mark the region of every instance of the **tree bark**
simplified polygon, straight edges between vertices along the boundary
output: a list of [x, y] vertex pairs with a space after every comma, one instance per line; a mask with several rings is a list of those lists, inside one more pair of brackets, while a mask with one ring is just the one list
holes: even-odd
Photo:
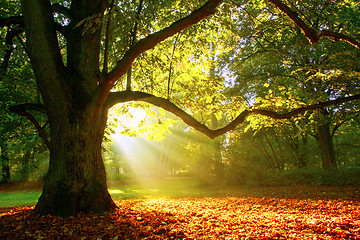
[[323, 168], [327, 170], [330, 170], [336, 167], [336, 157], [332, 137], [330, 133], [330, 128], [329, 124], [323, 124], [318, 127], [317, 132], [316, 139], [318, 143], [321, 152], [322, 164]]
[[79, 212], [102, 212], [117, 208], [111, 197], [107, 189], [106, 175], [105, 168], [101, 154], [101, 146], [106, 120], [105, 113], [101, 118], [97, 116], [94, 117], [88, 116], [92, 114], [83, 114], [84, 117], [74, 122], [69, 122], [64, 125], [58, 123], [62, 121], [55, 121], [51, 127], [52, 133], [52, 150], [50, 153], [50, 159], [49, 170], [46, 177], [42, 194], [35, 208], [35, 212], [42, 215], [51, 214], [63, 217], [72, 216]]
[[51, 145], [49, 169], [45, 179], [43, 192], [33, 212], [43, 215], [51, 214], [63, 217], [72, 216], [79, 212], [103, 212], [116, 207], [107, 189], [105, 168], [101, 154], [101, 147], [107, 116], [107, 110], [103, 110], [102, 103], [98, 101], [99, 89], [97, 85], [99, 66], [100, 39], [101, 35], [100, 29], [91, 29], [83, 34], [81, 30], [83, 26], [75, 27], [74, 24], [87, 17], [104, 11], [105, 1], [75, 1], [72, 6], [72, 29], [68, 36], [67, 42], [68, 52], [67, 66], [63, 65], [51, 11], [50, 1], [44, 0], [27, 1], [23, 0], [22, 3], [29, 54], [39, 88], [44, 101], [46, 112], [49, 120]]
[[298, 137], [298, 142], [296, 151], [298, 156], [297, 161], [298, 164], [296, 165], [300, 168], [304, 168], [307, 166], [308, 160], [308, 152], [306, 147], [307, 143], [307, 136], [305, 135], [301, 135], [300, 140]]
[[1, 154], [1, 159], [2, 175], [2, 179], [0, 183], [2, 184], [6, 184], [10, 182], [10, 161], [8, 153], [7, 139], [5, 137], [1, 136], [0, 142]]
[[23, 157], [21, 161], [21, 181], [24, 182], [28, 181], [30, 176], [30, 159], [34, 157], [34, 153], [32, 149], [27, 148], [27, 149], [24, 150], [25, 152]]
[[[224, 166], [223, 165], [223, 161], [221, 153], [221, 142], [220, 138], [217, 138], [212, 140], [213, 148], [213, 154], [214, 168], [215, 178], [216, 176], [217, 180], [221, 180], [223, 177], [223, 170]], [[212, 113], [211, 119], [212, 125], [212, 129], [217, 129], [218, 127], [218, 121], [215, 115], [213, 114]]]
[[327, 30], [321, 30], [321, 31], [308, 26], [300, 17], [299, 14], [290, 9], [290, 7], [289, 7], [280, 0], [269, 0], [269, 2], [273, 3], [276, 7], [284, 13], [302, 30], [304, 34], [309, 40], [312, 44], [319, 42], [320, 38], [324, 36], [324, 37], [328, 37], [332, 38], [336, 41], [340, 39], [347, 42], [351, 44], [357, 48], [360, 49], [360, 42], [355, 39], [354, 37], [343, 34], [342, 33], [334, 32]]

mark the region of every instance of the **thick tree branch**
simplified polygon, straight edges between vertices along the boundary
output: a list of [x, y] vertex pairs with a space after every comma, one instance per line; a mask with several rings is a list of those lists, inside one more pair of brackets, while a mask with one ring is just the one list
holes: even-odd
[[23, 26], [24, 23], [23, 18], [22, 16], [10, 16], [12, 17], [0, 18], [0, 26], [3, 27], [13, 25], [19, 25]]
[[105, 74], [109, 73], [108, 72], [108, 60], [109, 56], [110, 40], [110, 35], [111, 17], [111, 12], [113, 8], [114, 2], [114, 0], [112, 0], [110, 4], [109, 12], [108, 17], [106, 24], [105, 42], [104, 45], [104, 57], [103, 68], [102, 72]]
[[273, 3], [276, 7], [287, 15], [304, 33], [305, 35], [309, 40], [313, 44], [318, 42], [322, 36], [327, 37], [333, 38], [334, 40], [338, 40], [340, 39], [349, 43], [353, 45], [357, 48], [360, 49], [360, 42], [356, 40], [356, 39], [349, 36], [347, 36], [343, 34], [325, 30], [323, 31], [316, 30], [311, 28], [299, 17], [297, 13], [292, 10], [285, 4], [280, 0], [269, 0], [269, 2]]
[[147, 36], [135, 44], [132, 48], [127, 51], [121, 60], [117, 62], [117, 66], [106, 76], [106, 83], [110, 85], [114, 84], [119, 78], [125, 74], [131, 65], [135, 58], [139, 56], [142, 53], [154, 47], [159, 43], [165, 39], [170, 37], [192, 25], [197, 23], [206, 17], [210, 15], [214, 14], [216, 8], [223, 0], [210, 0], [200, 8], [194, 11], [189, 15], [175, 22], [168, 27], [160, 31]]
[[[0, 18], [0, 27], [3, 27], [13, 25], [19, 25], [23, 28], [24, 22], [23, 16], [12, 16], [10, 17]], [[71, 14], [70, 9], [67, 8], [57, 3], [58, 4], [54, 4], [50, 7], [52, 7], [53, 12], [57, 12], [62, 14], [69, 18], [71, 18]]]
[[42, 127], [32, 114], [29, 113], [28, 110], [32, 110], [37, 111], [43, 113], [45, 113], [45, 110], [43, 105], [35, 104], [20, 104], [22, 105], [18, 105], [10, 107], [9, 110], [14, 113], [27, 117], [33, 124], [37, 130], [39, 134], [39, 135], [43, 140], [45, 144], [50, 151], [51, 148], [51, 144], [47, 137], [43, 127]]
[[127, 102], [132, 101], [141, 101], [149, 103], [162, 108], [172, 113], [180, 118], [187, 124], [212, 139], [234, 129], [237, 126], [244, 122], [247, 116], [251, 114], [257, 114], [270, 117], [276, 119], [287, 119], [300, 113], [310, 110], [314, 110], [323, 108], [329, 106], [360, 99], [360, 94], [320, 103], [299, 108], [286, 113], [279, 113], [267, 110], [253, 109], [245, 110], [239, 114], [240, 115], [227, 125], [221, 128], [213, 130], [210, 129], [205, 125], [201, 123], [190, 115], [178, 107], [167, 99], [159, 97], [146, 93], [142, 92], [130, 91], [125, 91], [121, 92], [111, 92], [108, 97], [106, 104], [107, 108], [111, 108], [114, 104]]
[[315, 104], [295, 109], [289, 112], [285, 113], [279, 113], [267, 110], [253, 109], [250, 111], [253, 113], [262, 115], [270, 117], [276, 119], [287, 119], [298, 114], [309, 110], [313, 110], [320, 109], [326, 107], [343, 103], [351, 101], [360, 99], [360, 94], [359, 94], [351, 96], [340, 98], [333, 100], [328, 101]]
[[21, 3], [22, 7], [26, 33], [26, 41], [28, 48], [32, 66], [37, 81], [37, 85], [47, 106], [61, 106], [62, 110], [55, 112], [46, 112], [49, 114], [56, 114], [59, 118], [68, 112], [67, 102], [69, 102], [67, 94], [68, 83], [66, 81], [66, 77], [67, 71], [64, 64], [60, 50], [51, 7], [49, 0], [40, 0], [32, 1], [22, 0]]
[[[0, 18], [0, 27], [2, 27], [14, 25], [18, 25], [20, 28], [18, 31], [22, 32], [24, 27], [24, 20], [23, 16], [10, 16], [12, 17]], [[60, 13], [71, 19], [71, 10], [57, 3], [52, 5], [51, 4], [52, 11], [55, 12]], [[56, 25], [56, 29], [65, 36], [66, 36], [67, 32], [65, 27], [57, 23], [55, 23]]]
[[349, 43], [353, 45], [357, 48], [360, 49], [360, 42], [356, 40], [356, 39], [349, 36], [345, 35], [341, 33], [334, 32], [323, 30], [324, 31], [320, 31], [320, 37], [323, 36], [332, 38], [336, 41], [340, 39]]
[[[159, 97], [146, 93], [142, 92], [130, 91], [125, 91], [123, 92], [111, 92], [108, 97], [106, 104], [107, 107], [109, 108], [115, 104], [120, 103], [132, 101], [141, 101], [149, 103], [162, 108], [172, 113], [182, 119], [185, 123], [208, 136], [208, 137], [213, 138], [217, 136], [222, 134], [222, 133], [215, 135], [214, 134], [217, 130], [214, 131], [209, 129], [206, 125], [202, 124], [190, 115], [178, 107], [167, 99]], [[231, 130], [233, 129], [228, 129]]]
[[5, 53], [5, 55], [2, 62], [0, 67], [0, 71], [4, 74], [8, 71], [7, 70], [11, 55], [14, 49], [13, 44], [13, 38], [17, 36], [18, 34], [22, 32], [22, 30], [20, 29], [9, 29], [6, 35], [5, 43], [7, 47]]
[[23, 110], [28, 111], [36, 111], [40, 113], [46, 114], [46, 111], [44, 105], [40, 104], [30, 103], [26, 103], [18, 105], [12, 106], [8, 109], [12, 112], [23, 111]]

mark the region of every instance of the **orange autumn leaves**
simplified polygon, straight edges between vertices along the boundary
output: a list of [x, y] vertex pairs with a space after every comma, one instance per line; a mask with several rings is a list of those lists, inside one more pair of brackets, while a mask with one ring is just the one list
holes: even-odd
[[358, 201], [329, 200], [301, 200], [266, 198], [244, 198], [227, 197], [223, 198], [208, 198], [158, 199], [130, 200], [116, 201], [120, 209], [104, 215], [92, 214], [80, 214], [74, 217], [63, 219], [51, 216], [42, 217], [29, 215], [31, 208], [6, 209], [0, 212], [0, 239], [152, 239], [360, 239], [360, 205]]
[[[156, 239], [156, 230], [164, 222], [163, 226], [170, 230], [167, 234], [173, 233], [182, 235], [187, 239], [236, 239], [240, 237], [257, 239], [261, 238], [266, 239], [282, 238], [287, 239], [308, 239], [347, 238], [356, 238], [360, 233], [360, 207], [358, 202], [334, 201], [312, 201], [286, 200], [259, 198], [204, 198], [200, 199], [167, 200], [161, 199], [140, 201], [136, 203], [128, 202], [123, 202], [123, 212], [130, 203], [130, 209], [138, 214], [134, 221], [140, 216], [142, 225], [146, 226], [145, 231], [151, 226], [151, 231], [147, 231], [149, 235]], [[163, 238], [167, 239], [166, 233]]]

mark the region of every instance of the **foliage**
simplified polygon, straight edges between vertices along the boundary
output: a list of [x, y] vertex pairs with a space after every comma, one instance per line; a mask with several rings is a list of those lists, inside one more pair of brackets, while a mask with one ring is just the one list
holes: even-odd
[[[36, 130], [31, 123], [26, 120], [21, 116], [10, 112], [9, 107], [26, 102], [36, 102], [40, 101], [40, 97], [36, 85], [29, 59], [25, 52], [24, 43], [25, 36], [22, 32], [11, 40], [11, 44], [9, 45], [7, 36], [13, 31], [17, 31], [17, 28], [7, 27], [0, 29], [0, 36], [1, 40], [0, 50], [4, 55], [2, 55], [0, 67], [0, 120], [1, 150], [2, 158], [1, 162], [2, 172], [8, 163], [4, 163], [5, 154], [9, 160], [8, 164], [10, 175], [10, 181], [25, 181], [32, 177], [31, 175], [37, 171], [44, 163], [44, 157], [42, 155], [46, 150], [38, 135]], [[20, 13], [19, 5], [12, 1], [4, 3], [2, 1], [0, 10], [2, 16], [10, 16]], [[34, 115], [43, 126], [46, 121], [46, 117], [42, 114], [34, 112]], [[40, 178], [45, 174], [41, 173], [38, 177]], [[9, 51], [12, 57], [6, 55]]]
[[[276, 10], [272, 5], [262, 1], [251, 1], [251, 4], [236, 4], [232, 17], [238, 20], [235, 28], [232, 24], [225, 25], [236, 37], [230, 38], [227, 44], [238, 46], [221, 54], [222, 66], [228, 68], [232, 80], [226, 90], [226, 95], [236, 97], [246, 102], [249, 107], [265, 109], [278, 112], [286, 112], [315, 102], [328, 100], [358, 92], [359, 85], [358, 50], [344, 43], [325, 40], [310, 46], [300, 29], [292, 25], [290, 20]], [[228, 152], [230, 168], [242, 161], [242, 166], [246, 169], [258, 168], [255, 166], [260, 163], [263, 167], [281, 170], [293, 167], [318, 166], [320, 158], [324, 162], [324, 148], [330, 148], [334, 140], [333, 136], [338, 134], [343, 124], [358, 118], [358, 101], [330, 107], [321, 111], [305, 112], [288, 120], [275, 120], [266, 116], [254, 115], [248, 117], [247, 127], [238, 129], [246, 133], [230, 133]], [[353, 29], [353, 25], [348, 22], [350, 18], [357, 22], [360, 20], [352, 9], [358, 9], [358, 5], [340, 1], [336, 3], [329, 1], [320, 5], [318, 1], [311, 1], [306, 4], [300, 3], [289, 3], [309, 24], [315, 28], [343, 31], [343, 28]], [[319, 137], [319, 129], [323, 126], [328, 126], [326, 130], [330, 136], [330, 142], [324, 147], [324, 143]], [[341, 148], [336, 148], [336, 156], [343, 156], [343, 152], [348, 151]], [[347, 143], [349, 147], [358, 141], [358, 136], [353, 134], [354, 140]], [[347, 13], [347, 17], [336, 12], [341, 8]], [[320, 144], [317, 151], [312, 147]], [[314, 142], [309, 137], [313, 137], [318, 141]], [[328, 14], [334, 10], [334, 15]], [[224, 15], [224, 21], [229, 20]], [[233, 169], [234, 172], [243, 170]], [[355, 147], [350, 151], [357, 151]]]
[[265, 186], [294, 186], [299, 184], [324, 185], [343, 186], [350, 185], [360, 185], [360, 170], [357, 166], [353, 167], [338, 168], [330, 172], [320, 168], [307, 168], [283, 170], [284, 171], [276, 172], [272, 171], [263, 167], [262, 168], [251, 165], [246, 167], [234, 167], [229, 169], [226, 176], [227, 184], [230, 185]]

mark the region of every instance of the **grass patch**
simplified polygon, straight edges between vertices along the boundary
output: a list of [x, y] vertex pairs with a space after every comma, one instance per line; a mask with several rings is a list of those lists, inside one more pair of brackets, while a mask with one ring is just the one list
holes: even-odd
[[[117, 181], [109, 182], [109, 191], [113, 200], [136, 199], [165, 198], [191, 198], [214, 197], [259, 197], [291, 199], [331, 199], [354, 200], [360, 199], [360, 186], [352, 186], [348, 185], [342, 186], [317, 185], [309, 184], [298, 184], [287, 186], [250, 186], [246, 185], [240, 186], [226, 186], [222, 184], [205, 185], [196, 180], [189, 178], [180, 177], [178, 178], [151, 179], [139, 179], [135, 181], [126, 183]], [[13, 186], [7, 189], [3, 187], [0, 192], [0, 208], [35, 205], [41, 194], [41, 187], [35, 188], [29, 184], [28, 188]]]
[[35, 205], [37, 201], [40, 196], [41, 192], [25, 192], [19, 191], [21, 192], [1, 192], [0, 195], [0, 208], [11, 207]]
[[129, 199], [158, 198], [156, 197], [173, 197], [177, 198], [184, 197], [204, 197], [217, 195], [222, 194], [221, 186], [207, 185], [202, 185], [199, 181], [189, 178], [175, 178], [153, 179], [139, 179], [136, 183], [132, 183], [124, 185], [118, 182], [109, 182], [109, 191], [111, 195], [114, 200]]
[[[196, 197], [219, 196], [219, 187], [217, 186], [202, 185], [197, 181], [190, 178], [175, 178], [153, 179], [148, 179], [141, 179], [128, 183], [116, 181], [109, 182], [109, 192], [114, 200], [131, 199], [140, 199], [164, 197], [173, 197], [177, 198], [182, 197]], [[41, 190], [33, 190], [30, 185], [31, 192], [23, 187], [20, 189], [12, 186], [8, 190], [4, 189], [0, 192], [0, 208], [20, 206], [24, 206], [35, 205], [41, 194]]]

